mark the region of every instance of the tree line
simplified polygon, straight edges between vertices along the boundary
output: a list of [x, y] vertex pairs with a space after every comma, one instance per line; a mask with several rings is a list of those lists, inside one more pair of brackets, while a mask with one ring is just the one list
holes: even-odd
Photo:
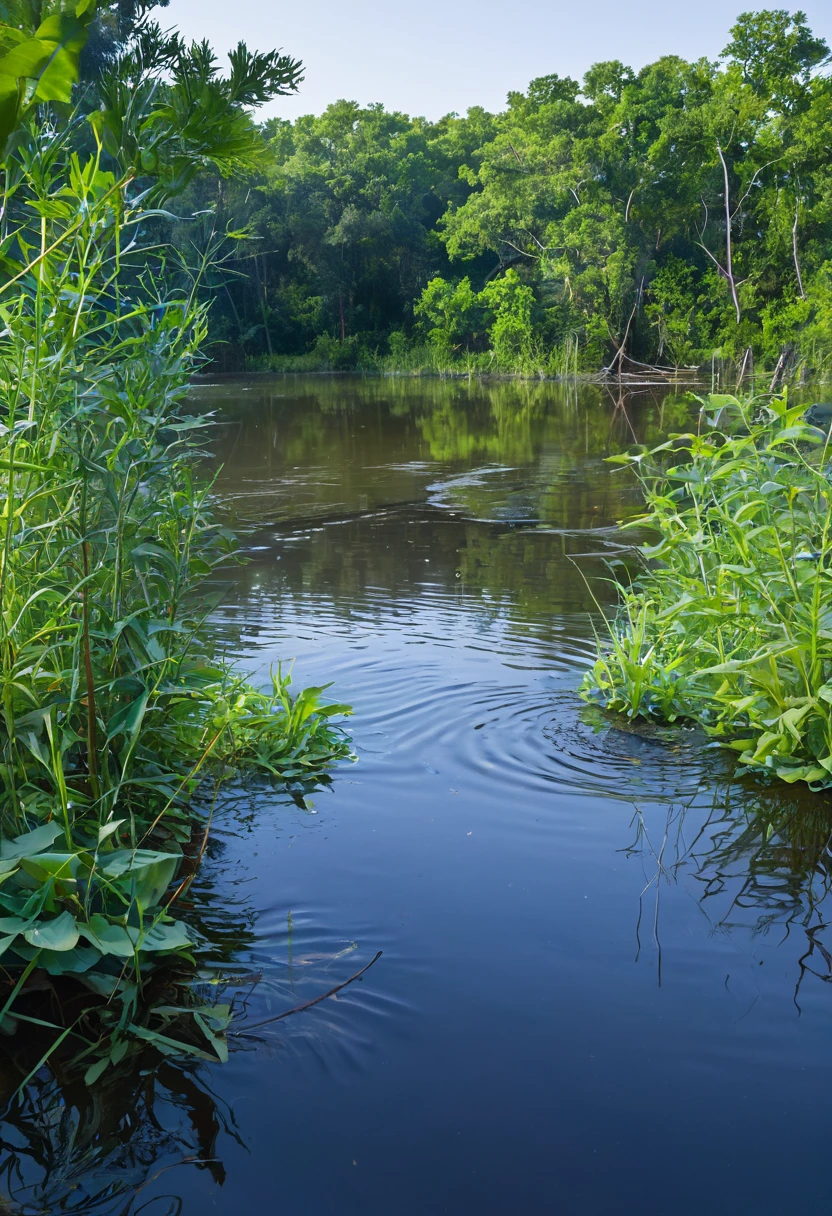
[[803, 13], [769, 10], [740, 15], [717, 61], [664, 56], [637, 72], [618, 61], [597, 63], [580, 80], [552, 75], [535, 79], [497, 115], [476, 107], [435, 121], [341, 99], [317, 116], [270, 120], [261, 127], [263, 146], [256, 172], [231, 181], [206, 173], [194, 184], [179, 214], [201, 214], [176, 226], [173, 242], [193, 250], [230, 233], [214, 283], [212, 349], [221, 366], [343, 366], [424, 363], [510, 370], [552, 371], [648, 365], [695, 366], [719, 358], [777, 371], [823, 369], [832, 349], [832, 85], [829, 47], [809, 27]]

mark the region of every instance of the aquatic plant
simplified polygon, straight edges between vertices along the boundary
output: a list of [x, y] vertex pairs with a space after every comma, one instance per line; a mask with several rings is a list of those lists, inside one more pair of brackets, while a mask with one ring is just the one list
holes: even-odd
[[686, 718], [700, 723], [718, 743], [739, 753], [742, 769], [820, 788], [832, 787], [832, 499], [828, 411], [789, 404], [787, 395], [752, 399], [713, 395], [703, 402], [701, 432], [675, 436], [651, 450], [609, 458], [637, 471], [648, 510], [626, 526], [657, 530], [658, 542], [641, 548], [645, 569], [632, 584], [618, 583], [620, 605], [598, 657], [584, 681], [584, 695], [616, 712], [673, 722]]
[[[288, 780], [313, 778], [350, 751], [345, 736], [330, 720], [347, 707], [323, 704], [319, 688], [290, 696], [288, 675], [277, 672], [267, 693], [255, 688], [213, 652], [203, 623], [211, 602], [203, 580], [235, 555], [235, 539], [218, 521], [210, 482], [200, 472], [207, 418], [190, 414], [184, 397], [207, 329], [196, 278], [179, 262], [177, 288], [158, 286], [142, 236], [164, 189], [157, 178], [137, 186], [133, 165], [120, 169], [96, 123], [32, 121], [19, 109], [0, 137], [6, 144], [0, 205], [0, 631], [0, 957], [10, 984], [0, 1000], [0, 1032], [11, 1033], [22, 1020], [53, 1027], [52, 1052], [71, 1035], [89, 1064], [88, 1081], [124, 1057], [130, 1039], [149, 1040], [162, 1051], [223, 1058], [228, 1009], [185, 1002], [163, 1005], [142, 999], [146, 981], [163, 964], [187, 964], [196, 943], [174, 909], [205, 849], [211, 810], [199, 811], [199, 793], [207, 776], [219, 781], [242, 765]], [[96, 999], [80, 1006], [76, 1017], [47, 1021], [22, 1006], [35, 974], [77, 979]], [[37, 97], [39, 65], [62, 51], [36, 48], [22, 66], [20, 96]], [[82, 45], [84, 4], [69, 24], [69, 83]], [[182, 138], [175, 148], [179, 174], [199, 155]], [[191, 1037], [171, 1031], [187, 1013]], [[232, 114], [242, 155], [240, 114]], [[93, 132], [92, 153], [77, 151]]]

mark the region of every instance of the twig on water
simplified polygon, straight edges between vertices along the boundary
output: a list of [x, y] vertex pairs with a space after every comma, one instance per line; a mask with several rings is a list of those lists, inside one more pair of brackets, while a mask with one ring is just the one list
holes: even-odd
[[379, 950], [370, 962], [349, 978], [325, 993], [315, 998], [274, 1016], [242, 1028], [232, 1034], [243, 1034], [301, 1012], [331, 997], [349, 985], [363, 975], [381, 957], [383, 952]]

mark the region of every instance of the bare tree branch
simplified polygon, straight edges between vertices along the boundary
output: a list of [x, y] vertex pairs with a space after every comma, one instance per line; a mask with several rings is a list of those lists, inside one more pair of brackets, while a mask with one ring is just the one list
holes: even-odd
[[634, 187], [631, 191], [629, 196], [627, 202], [625, 210], [625, 223], [629, 222], [629, 216], [631, 203], [637, 187]]
[[530, 258], [534, 260], [540, 260], [542, 255], [532, 254], [522, 249], [506, 238], [503, 238], [505, 244], [516, 250], [516, 252], [523, 257]]
[[802, 299], [806, 299], [799, 262], [798, 253], [798, 242], [797, 238], [798, 228], [800, 199], [798, 194], [795, 201], [795, 217], [792, 232], [793, 254], [795, 268], [796, 272], [800, 295]]
[[627, 323], [621, 344], [613, 360], [607, 369], [610, 373], [617, 364], [620, 376], [622, 369], [622, 361], [631, 326], [641, 301], [644, 282], [643, 276], [638, 290], [633, 308]]
[[557, 248], [552, 246], [544, 246], [534, 234], [529, 229], [522, 229], [527, 235], [538, 247], [543, 253], [548, 252]]
[[705, 244], [700, 241], [696, 242], [713, 262], [721, 274], [727, 279], [729, 277], [726, 270], [710, 251]]
[[741, 319], [741, 312], [733, 273], [732, 260], [732, 217], [730, 206], [729, 182], [727, 164], [719, 140], [717, 140], [717, 147], [723, 170], [724, 182], [724, 193], [726, 220], [726, 276], [730, 284], [738, 325]]
[[745, 193], [739, 201], [731, 216], [731, 220], [737, 215], [743, 203], [750, 193], [757, 178], [763, 170], [773, 164], [778, 160], [783, 158], [779, 157], [768, 162], [756, 170], [747, 188]]

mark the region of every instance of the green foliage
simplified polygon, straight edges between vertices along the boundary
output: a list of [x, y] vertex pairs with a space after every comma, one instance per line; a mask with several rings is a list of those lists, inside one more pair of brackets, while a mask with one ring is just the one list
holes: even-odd
[[448, 355], [460, 348], [474, 349], [478, 335], [483, 327], [483, 309], [484, 299], [474, 291], [467, 276], [457, 283], [449, 282], [437, 276], [428, 283], [414, 309], [415, 315], [424, 320], [427, 338], [430, 343]]
[[155, 194], [166, 196], [182, 191], [199, 171], [211, 167], [223, 177], [254, 171], [262, 154], [262, 141], [248, 110], [272, 97], [293, 91], [302, 77], [300, 63], [275, 51], [263, 54], [250, 52], [242, 41], [229, 55], [231, 69], [227, 78], [219, 75], [216, 57], [207, 42], [186, 45], [178, 35], [163, 35], [158, 25], [144, 23], [131, 45], [99, 74], [96, 90], [101, 105], [89, 117], [106, 154], [139, 178], [150, 176], [155, 180]]
[[0, 24], [0, 163], [8, 140], [26, 116], [41, 102], [71, 102], [72, 88], [78, 77], [79, 58], [87, 39], [87, 30], [95, 12], [95, 0], [78, 0], [74, 7], [55, 7], [29, 35], [25, 27], [15, 24]]
[[[426, 363], [438, 370], [460, 368], [460, 356], [466, 357], [467, 364], [472, 370], [568, 373], [573, 370], [571, 334], [560, 334], [548, 345], [541, 341], [538, 308], [533, 289], [511, 267], [504, 275], [487, 283], [481, 292], [475, 294], [468, 276], [455, 284], [437, 276], [428, 283], [414, 309], [415, 315], [420, 318], [432, 356]], [[407, 361], [406, 348], [399, 342], [396, 353], [399, 368]]]
[[830, 489], [830, 420], [828, 408], [792, 406], [786, 398], [749, 400], [712, 395], [704, 405], [702, 433], [680, 435], [652, 450], [610, 459], [635, 468], [647, 501], [648, 513], [628, 525], [658, 531], [658, 543], [643, 548], [646, 570], [632, 586], [619, 586], [621, 608], [610, 628], [610, 638], [585, 681], [585, 696], [617, 712], [674, 721], [689, 718], [701, 724], [716, 740], [739, 753], [743, 768], [822, 788], [832, 787], [832, 493]]
[[[218, 295], [211, 337], [245, 356], [307, 355], [322, 337], [370, 350], [383, 347], [390, 330], [412, 327], [414, 303], [431, 277], [449, 272], [448, 256], [436, 236], [437, 221], [450, 202], [462, 202], [472, 188], [458, 176], [462, 161], [477, 163], [476, 148], [488, 137], [493, 120], [482, 111], [472, 111], [466, 119], [448, 118], [434, 124], [375, 106], [362, 109], [355, 102], [338, 101], [318, 117], [305, 116], [292, 123], [273, 119], [263, 127], [267, 142], [259, 157], [260, 172], [247, 182], [228, 186], [204, 177], [193, 186], [181, 209], [215, 209], [217, 230], [244, 231], [248, 239], [238, 242], [230, 266], [239, 273]], [[311, 363], [326, 367], [337, 361], [332, 346], [324, 345]], [[174, 230], [174, 240], [184, 243], [193, 238], [190, 224]]]
[[263, 692], [240, 680], [236, 686], [217, 688], [217, 694], [224, 693], [224, 702], [218, 702], [215, 710], [221, 706], [227, 715], [226, 732], [220, 737], [217, 758], [234, 765], [247, 765], [283, 780], [305, 781], [316, 777], [337, 759], [348, 754], [348, 749], [328, 720], [334, 716], [348, 715], [352, 710], [347, 705], [323, 702], [322, 698], [325, 688], [311, 687], [304, 689], [294, 699], [289, 692], [291, 678], [278, 670], [271, 675], [272, 691]]
[[[254, 56], [238, 47], [227, 80], [218, 79], [207, 46], [185, 48], [146, 26], [135, 49], [135, 93], [99, 108], [90, 119], [96, 148], [86, 155], [84, 117], [22, 124], [23, 104], [2, 165], [0, 258], [0, 756], [0, 953], [5, 971], [19, 979], [0, 1012], [4, 1032], [26, 1018], [15, 1003], [33, 969], [75, 977], [108, 1003], [85, 1028], [99, 1027], [84, 1053], [94, 1055], [87, 1082], [123, 1056], [129, 1036], [209, 1059], [224, 1055], [222, 1010], [149, 1010], [143, 999], [145, 981], [160, 964], [190, 960], [196, 941], [172, 912], [201, 855], [191, 835], [208, 838], [199, 798], [206, 777], [218, 782], [243, 766], [283, 780], [309, 782], [349, 751], [344, 734], [330, 719], [348, 708], [323, 704], [319, 688], [290, 696], [288, 675], [274, 674], [270, 692], [261, 692], [213, 655], [204, 625], [206, 575], [235, 556], [235, 539], [215, 518], [211, 485], [200, 474], [206, 418], [189, 414], [184, 400], [206, 333], [206, 313], [197, 296], [204, 265], [169, 264], [142, 239], [161, 201], [207, 161], [231, 173], [246, 165], [258, 137], [244, 109], [281, 88], [289, 70], [281, 55]], [[82, 35], [48, 52], [64, 74], [57, 85], [40, 49], [50, 17], [2, 61], [22, 79], [21, 99], [65, 102], [78, 77]], [[187, 1011], [191, 1038], [167, 1032]], [[59, 1029], [54, 1046], [78, 1032], [74, 1023]]]
[[493, 280], [486, 285], [480, 297], [491, 314], [492, 320], [489, 329], [489, 336], [497, 365], [501, 369], [509, 369], [518, 364], [530, 351], [533, 338], [532, 327], [532, 313], [534, 305], [534, 294], [530, 287], [522, 283], [516, 271], [509, 269], [504, 276]]
[[16, 921], [5, 921], [4, 963], [38, 957], [47, 970], [107, 970], [109, 959], [129, 959], [139, 971], [145, 954], [189, 950], [188, 935], [165, 913], [166, 895], [193, 827], [192, 802], [202, 771], [244, 762], [288, 780], [313, 776], [348, 750], [327, 719], [344, 707], [325, 707], [314, 688], [291, 700], [287, 678], [276, 675], [270, 695], [259, 693], [212, 658], [202, 631], [197, 586], [233, 549], [233, 539], [213, 518], [210, 488], [198, 480], [199, 435], [207, 420], [184, 413], [181, 403], [205, 333], [204, 312], [191, 296], [159, 298], [150, 279], [127, 294], [121, 289], [119, 248], [145, 219], [139, 201], [93, 158], [84, 164], [55, 135], [33, 139], [8, 204], [7, 273], [20, 266], [0, 287], [0, 400], [4, 401], [0, 462], [5, 510], [0, 522], [0, 823], [2, 830], [0, 906]]
[[[709, 364], [713, 356], [780, 375], [823, 371], [828, 363], [832, 302], [828, 268], [832, 221], [828, 133], [832, 119], [832, 78], [822, 70], [830, 52], [798, 12], [764, 10], [739, 16], [720, 60], [690, 62], [670, 54], [636, 72], [618, 61], [595, 64], [581, 82], [552, 75], [534, 81], [497, 116], [474, 110], [433, 123], [340, 100], [319, 117], [269, 123], [260, 172], [245, 185], [224, 189], [202, 178], [189, 198], [193, 208], [216, 206], [218, 226], [248, 233], [235, 254], [239, 279], [222, 294], [212, 339], [225, 344], [227, 361], [266, 356], [311, 356], [320, 334], [376, 352], [394, 330], [428, 346], [426, 361], [456, 362], [461, 372], [490, 348], [490, 368], [537, 373], [564, 365], [563, 347], [579, 340], [579, 369], [618, 368], [627, 361], [678, 366]], [[499, 319], [483, 313], [481, 295], [512, 275], [530, 296]]]

